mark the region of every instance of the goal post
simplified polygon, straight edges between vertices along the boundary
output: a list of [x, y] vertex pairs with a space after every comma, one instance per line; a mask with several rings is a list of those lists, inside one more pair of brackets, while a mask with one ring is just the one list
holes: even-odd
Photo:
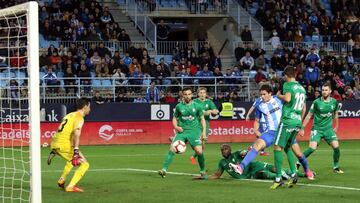
[[0, 10], [0, 117], [1, 121], [0, 126], [0, 202], [23, 202], [42, 203], [41, 186], [41, 150], [40, 141], [41, 137], [40, 124], [40, 108], [39, 51], [38, 2], [31, 1], [26, 3], [6, 8]]

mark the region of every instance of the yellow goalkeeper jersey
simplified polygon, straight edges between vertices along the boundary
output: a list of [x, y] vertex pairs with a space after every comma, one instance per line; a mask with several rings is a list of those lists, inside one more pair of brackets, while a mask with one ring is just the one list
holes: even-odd
[[84, 122], [84, 118], [83, 117], [79, 111], [78, 111], [67, 114], [63, 119], [55, 135], [53, 136], [51, 146], [52, 144], [52, 148], [56, 148], [55, 147], [60, 145], [65, 146], [63, 145], [71, 146], [72, 142], [72, 138], [74, 130], [83, 128], [82, 127]]

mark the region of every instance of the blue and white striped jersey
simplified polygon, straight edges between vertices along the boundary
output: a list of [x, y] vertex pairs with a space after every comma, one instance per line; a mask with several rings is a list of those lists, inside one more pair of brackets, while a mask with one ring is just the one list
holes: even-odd
[[275, 96], [271, 96], [273, 97], [269, 101], [265, 103], [261, 101], [261, 103], [257, 103], [255, 107], [256, 112], [254, 116], [258, 119], [264, 118], [267, 128], [266, 130], [269, 130], [276, 131], [280, 122], [282, 113], [282, 107], [283, 105], [282, 101]]

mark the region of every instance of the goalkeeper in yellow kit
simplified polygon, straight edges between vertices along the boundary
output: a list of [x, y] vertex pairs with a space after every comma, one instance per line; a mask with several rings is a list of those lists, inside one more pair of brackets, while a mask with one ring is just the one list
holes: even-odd
[[[52, 159], [55, 155], [55, 154], [60, 156], [67, 161], [66, 162], [63, 172], [58, 182], [58, 186], [62, 188], [67, 192], [83, 192], [85, 191], [78, 187], [76, 185], [88, 169], [89, 168], [89, 164], [84, 156], [79, 149], [79, 143], [81, 132], [82, 127], [84, 122], [84, 117], [90, 113], [90, 102], [87, 98], [82, 98], [77, 101], [76, 106], [76, 111], [68, 114], [63, 118], [61, 123], [56, 133], [52, 139], [51, 146], [52, 151], [51, 152], [48, 159], [48, 164], [50, 164]], [[65, 189], [65, 182], [67, 177], [71, 170], [74, 166], [76, 167], [78, 166], [70, 182]]]

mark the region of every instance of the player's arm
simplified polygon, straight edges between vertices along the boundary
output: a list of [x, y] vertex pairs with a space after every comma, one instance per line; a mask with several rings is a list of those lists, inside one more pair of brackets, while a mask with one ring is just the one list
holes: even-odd
[[201, 139], [204, 140], [206, 139], [206, 122], [204, 116], [201, 116], [200, 119], [201, 119], [202, 131], [201, 135]]
[[211, 113], [212, 115], [216, 115], [220, 112], [219, 111], [216, 106], [212, 101], [210, 105]]
[[74, 166], [78, 166], [81, 162], [81, 158], [79, 149], [80, 137], [82, 128], [84, 121], [82, 120], [78, 121], [75, 121], [73, 133], [73, 143], [74, 151], [73, 156], [71, 161]]
[[259, 130], [260, 124], [260, 119], [258, 118], [256, 118], [254, 122], [253, 128], [254, 126], [254, 132], [258, 139], [261, 135], [261, 134]]
[[253, 111], [255, 107], [253, 105], [249, 110], [246, 116], [246, 121], [249, 121], [250, 120], [250, 116]]
[[176, 131], [179, 132], [183, 132], [183, 131], [182, 127], [179, 127], [178, 124], [178, 120], [177, 120], [180, 115], [180, 113], [177, 106], [176, 106], [172, 121], [173, 126]]
[[339, 120], [338, 117], [338, 107], [337, 110], [333, 113], [333, 117], [335, 125], [334, 129], [335, 133], [338, 131]]
[[291, 101], [291, 93], [290, 92], [286, 92], [283, 96], [280, 91], [277, 93], [277, 97], [281, 100], [287, 103]]
[[313, 104], [312, 104], [308, 113], [303, 121], [303, 124], [304, 128], [305, 128], [307, 124], [308, 124], [314, 113], [315, 112], [316, 104], [314, 101]]
[[[299, 136], [304, 136], [304, 132], [305, 124], [304, 126], [305, 120], [303, 124], [301, 127], [301, 128], [298, 133]], [[304, 104], [302, 112], [302, 119], [303, 119], [306, 112], [306, 104]], [[309, 121], [306, 122], [306, 123], [307, 124]], [[310, 115], [310, 117], [309, 120], [311, 117]]]

